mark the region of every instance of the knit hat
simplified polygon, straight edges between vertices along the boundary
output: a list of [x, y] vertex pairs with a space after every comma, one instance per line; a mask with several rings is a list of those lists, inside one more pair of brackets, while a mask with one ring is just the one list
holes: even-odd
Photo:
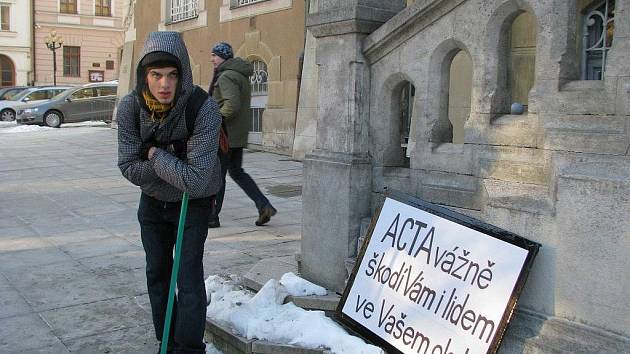
[[212, 53], [220, 57], [225, 60], [227, 60], [231, 58], [233, 58], [233, 50], [231, 46], [231, 45], [225, 42], [217, 42], [212, 49]]
[[167, 67], [171, 67], [180, 68], [180, 62], [176, 57], [169, 53], [161, 51], [157, 51], [149, 53], [141, 60], [140, 65], [145, 70], [149, 67], [160, 68]]

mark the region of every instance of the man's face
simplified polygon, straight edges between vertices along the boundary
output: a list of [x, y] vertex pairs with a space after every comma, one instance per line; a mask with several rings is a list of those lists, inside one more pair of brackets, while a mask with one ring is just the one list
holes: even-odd
[[211, 53], [211, 61], [216, 69], [220, 64], [224, 62], [225, 60], [219, 56], [213, 53]]
[[173, 67], [166, 67], [162, 68], [152, 68], [147, 71], [147, 84], [152, 95], [162, 104], [170, 104], [174, 99], [178, 81], [179, 75], [177, 68]]

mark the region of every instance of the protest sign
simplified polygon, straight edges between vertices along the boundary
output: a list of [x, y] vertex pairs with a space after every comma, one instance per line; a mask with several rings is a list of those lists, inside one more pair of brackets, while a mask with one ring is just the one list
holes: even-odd
[[337, 311], [343, 322], [393, 353], [467, 354], [496, 352], [523, 286], [539, 245], [526, 239], [471, 218], [399, 193], [393, 193], [387, 198], [372, 224], [353, 273], [349, 281]]

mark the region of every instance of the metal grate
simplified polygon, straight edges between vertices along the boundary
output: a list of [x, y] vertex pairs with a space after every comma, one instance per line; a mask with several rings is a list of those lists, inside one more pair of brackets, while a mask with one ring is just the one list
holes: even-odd
[[264, 111], [264, 108], [251, 108], [252, 117], [251, 118], [249, 130], [251, 132], [262, 132], [262, 119]]
[[239, 7], [248, 5], [260, 2], [266, 1], [268, 0], [238, 0], [237, 5]]
[[198, 17], [199, 10], [199, 4], [198, 0], [171, 0], [171, 23], [181, 22], [189, 19]]
[[582, 80], [600, 80], [604, 79], [607, 56], [612, 44], [615, 24], [614, 19], [614, 12], [615, 0], [607, 0], [602, 2], [590, 11], [584, 16], [583, 39], [582, 66]]
[[265, 95], [267, 92], [267, 83], [268, 79], [267, 66], [264, 62], [259, 60], [252, 61], [253, 69], [253, 73], [250, 77], [250, 81], [252, 86], [252, 95]]

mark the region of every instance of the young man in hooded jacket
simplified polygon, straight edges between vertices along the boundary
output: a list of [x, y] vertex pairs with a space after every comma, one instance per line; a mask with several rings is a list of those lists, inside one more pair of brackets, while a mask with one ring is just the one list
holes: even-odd
[[207, 232], [208, 217], [213, 197], [219, 190], [222, 184], [217, 153], [219, 129], [221, 120], [216, 103], [211, 97], [204, 101], [194, 119], [194, 128], [190, 132], [186, 120], [186, 108], [194, 88], [187, 50], [178, 32], [152, 32], [146, 41], [137, 69], [137, 88], [121, 100], [118, 107], [118, 164], [123, 176], [142, 190], [138, 211], [142, 242], [146, 255], [146, 276], [154, 326], [158, 341], [162, 341], [173, 259], [173, 253], [183, 192], [189, 192], [190, 198], [184, 232], [177, 285], [178, 291], [174, 308], [169, 340], [169, 353], [204, 353], [203, 333], [205, 328], [206, 302], [202, 259]]
[[220, 113], [226, 126], [229, 143], [229, 152], [221, 157], [223, 185], [217, 196], [216, 207], [211, 214], [208, 226], [211, 228], [220, 227], [219, 216], [223, 202], [225, 190], [225, 178], [227, 173], [254, 202], [258, 210], [259, 216], [255, 223], [258, 226], [266, 224], [277, 211], [260, 190], [253, 179], [242, 169], [243, 148], [247, 146], [247, 142], [251, 112], [250, 104], [251, 98], [251, 86], [249, 77], [253, 74], [253, 68], [250, 62], [234, 57], [232, 48], [228, 43], [220, 42], [212, 48], [211, 59], [214, 66], [214, 72], [213, 79], [208, 92], [216, 101], [220, 108]]

